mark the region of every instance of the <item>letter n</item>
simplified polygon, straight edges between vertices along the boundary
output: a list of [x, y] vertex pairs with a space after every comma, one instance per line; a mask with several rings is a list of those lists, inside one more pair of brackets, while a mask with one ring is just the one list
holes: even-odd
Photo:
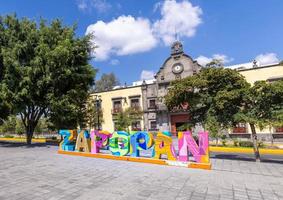
[[189, 150], [192, 154], [196, 162], [208, 163], [209, 162], [209, 158], [208, 139], [208, 132], [199, 132], [199, 144], [198, 146], [195, 140], [194, 140], [192, 135], [190, 131], [185, 131], [187, 132], [179, 132], [178, 135], [178, 141], [179, 153], [178, 160], [181, 161], [188, 161], [188, 152]]

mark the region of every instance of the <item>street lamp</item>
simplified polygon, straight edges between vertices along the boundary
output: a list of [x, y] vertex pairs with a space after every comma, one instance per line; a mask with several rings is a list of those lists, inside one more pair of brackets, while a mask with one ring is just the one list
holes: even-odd
[[101, 95], [95, 95], [96, 100], [95, 98], [96, 110], [98, 111], [96, 112], [97, 116], [97, 130], [100, 130], [100, 120], [99, 116], [100, 118], [101, 103], [102, 102]]

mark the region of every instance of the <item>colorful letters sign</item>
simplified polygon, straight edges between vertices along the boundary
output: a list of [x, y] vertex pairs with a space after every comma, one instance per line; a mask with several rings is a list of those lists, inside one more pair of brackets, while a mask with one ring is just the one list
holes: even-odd
[[112, 133], [105, 131], [101, 131], [95, 130], [90, 132], [86, 130], [77, 131], [75, 130], [60, 130], [59, 134], [63, 136], [63, 141], [61, 142], [59, 147], [61, 151], [73, 151], [84, 152], [92, 154], [98, 154], [102, 148], [107, 149], [115, 156], [122, 156], [141, 157], [140, 152], [148, 150], [152, 152], [152, 157], [155, 159], [161, 159], [166, 157], [167, 160], [171, 162], [179, 162], [181, 164], [189, 161], [189, 152], [193, 155], [193, 160], [197, 163], [209, 163], [209, 147], [208, 132], [204, 131], [198, 133], [198, 144], [194, 139], [190, 131], [180, 132], [178, 134], [178, 153], [174, 147], [173, 140], [170, 132], [158, 132], [155, 138], [152, 133], [144, 131], [131, 132], [119, 131]]
[[75, 147], [75, 142], [77, 135], [77, 131], [75, 130], [60, 130], [59, 133], [62, 137], [63, 135], [63, 139], [59, 146], [60, 150], [70, 151], [74, 151]]

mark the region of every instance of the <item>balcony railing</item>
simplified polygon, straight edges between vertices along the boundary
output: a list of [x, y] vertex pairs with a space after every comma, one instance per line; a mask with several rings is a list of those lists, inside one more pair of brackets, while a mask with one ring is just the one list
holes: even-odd
[[275, 130], [276, 133], [283, 133], [283, 127], [276, 127]]
[[155, 110], [158, 108], [157, 105], [149, 105], [148, 109]]
[[113, 108], [111, 111], [112, 114], [117, 114], [121, 112], [122, 112], [122, 108], [118, 107], [117, 108]]
[[233, 129], [233, 133], [246, 133], [247, 131], [246, 127], [234, 127]]
[[131, 108], [133, 111], [141, 111], [141, 107], [137, 105], [132, 105]]

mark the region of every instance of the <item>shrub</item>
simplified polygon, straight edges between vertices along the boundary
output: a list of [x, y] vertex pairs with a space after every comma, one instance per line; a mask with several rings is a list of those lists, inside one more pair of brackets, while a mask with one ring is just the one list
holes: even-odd
[[57, 137], [56, 136], [52, 136], [51, 139], [53, 140], [57, 140]]
[[227, 141], [226, 138], [228, 136], [224, 135], [221, 135], [221, 138], [222, 146], [226, 146]]
[[244, 147], [253, 147], [253, 142], [249, 141], [240, 141], [239, 144], [239, 146]]
[[264, 147], [264, 145], [263, 141], [258, 141], [258, 147], [260, 148]]
[[221, 143], [222, 141], [222, 146], [226, 146], [227, 140], [226, 139], [222, 139]]
[[236, 145], [236, 147], [239, 146], [239, 143], [238, 139], [233, 139], [233, 143], [235, 147]]
[[14, 136], [12, 135], [6, 135], [3, 137], [8, 138], [14, 138]]

